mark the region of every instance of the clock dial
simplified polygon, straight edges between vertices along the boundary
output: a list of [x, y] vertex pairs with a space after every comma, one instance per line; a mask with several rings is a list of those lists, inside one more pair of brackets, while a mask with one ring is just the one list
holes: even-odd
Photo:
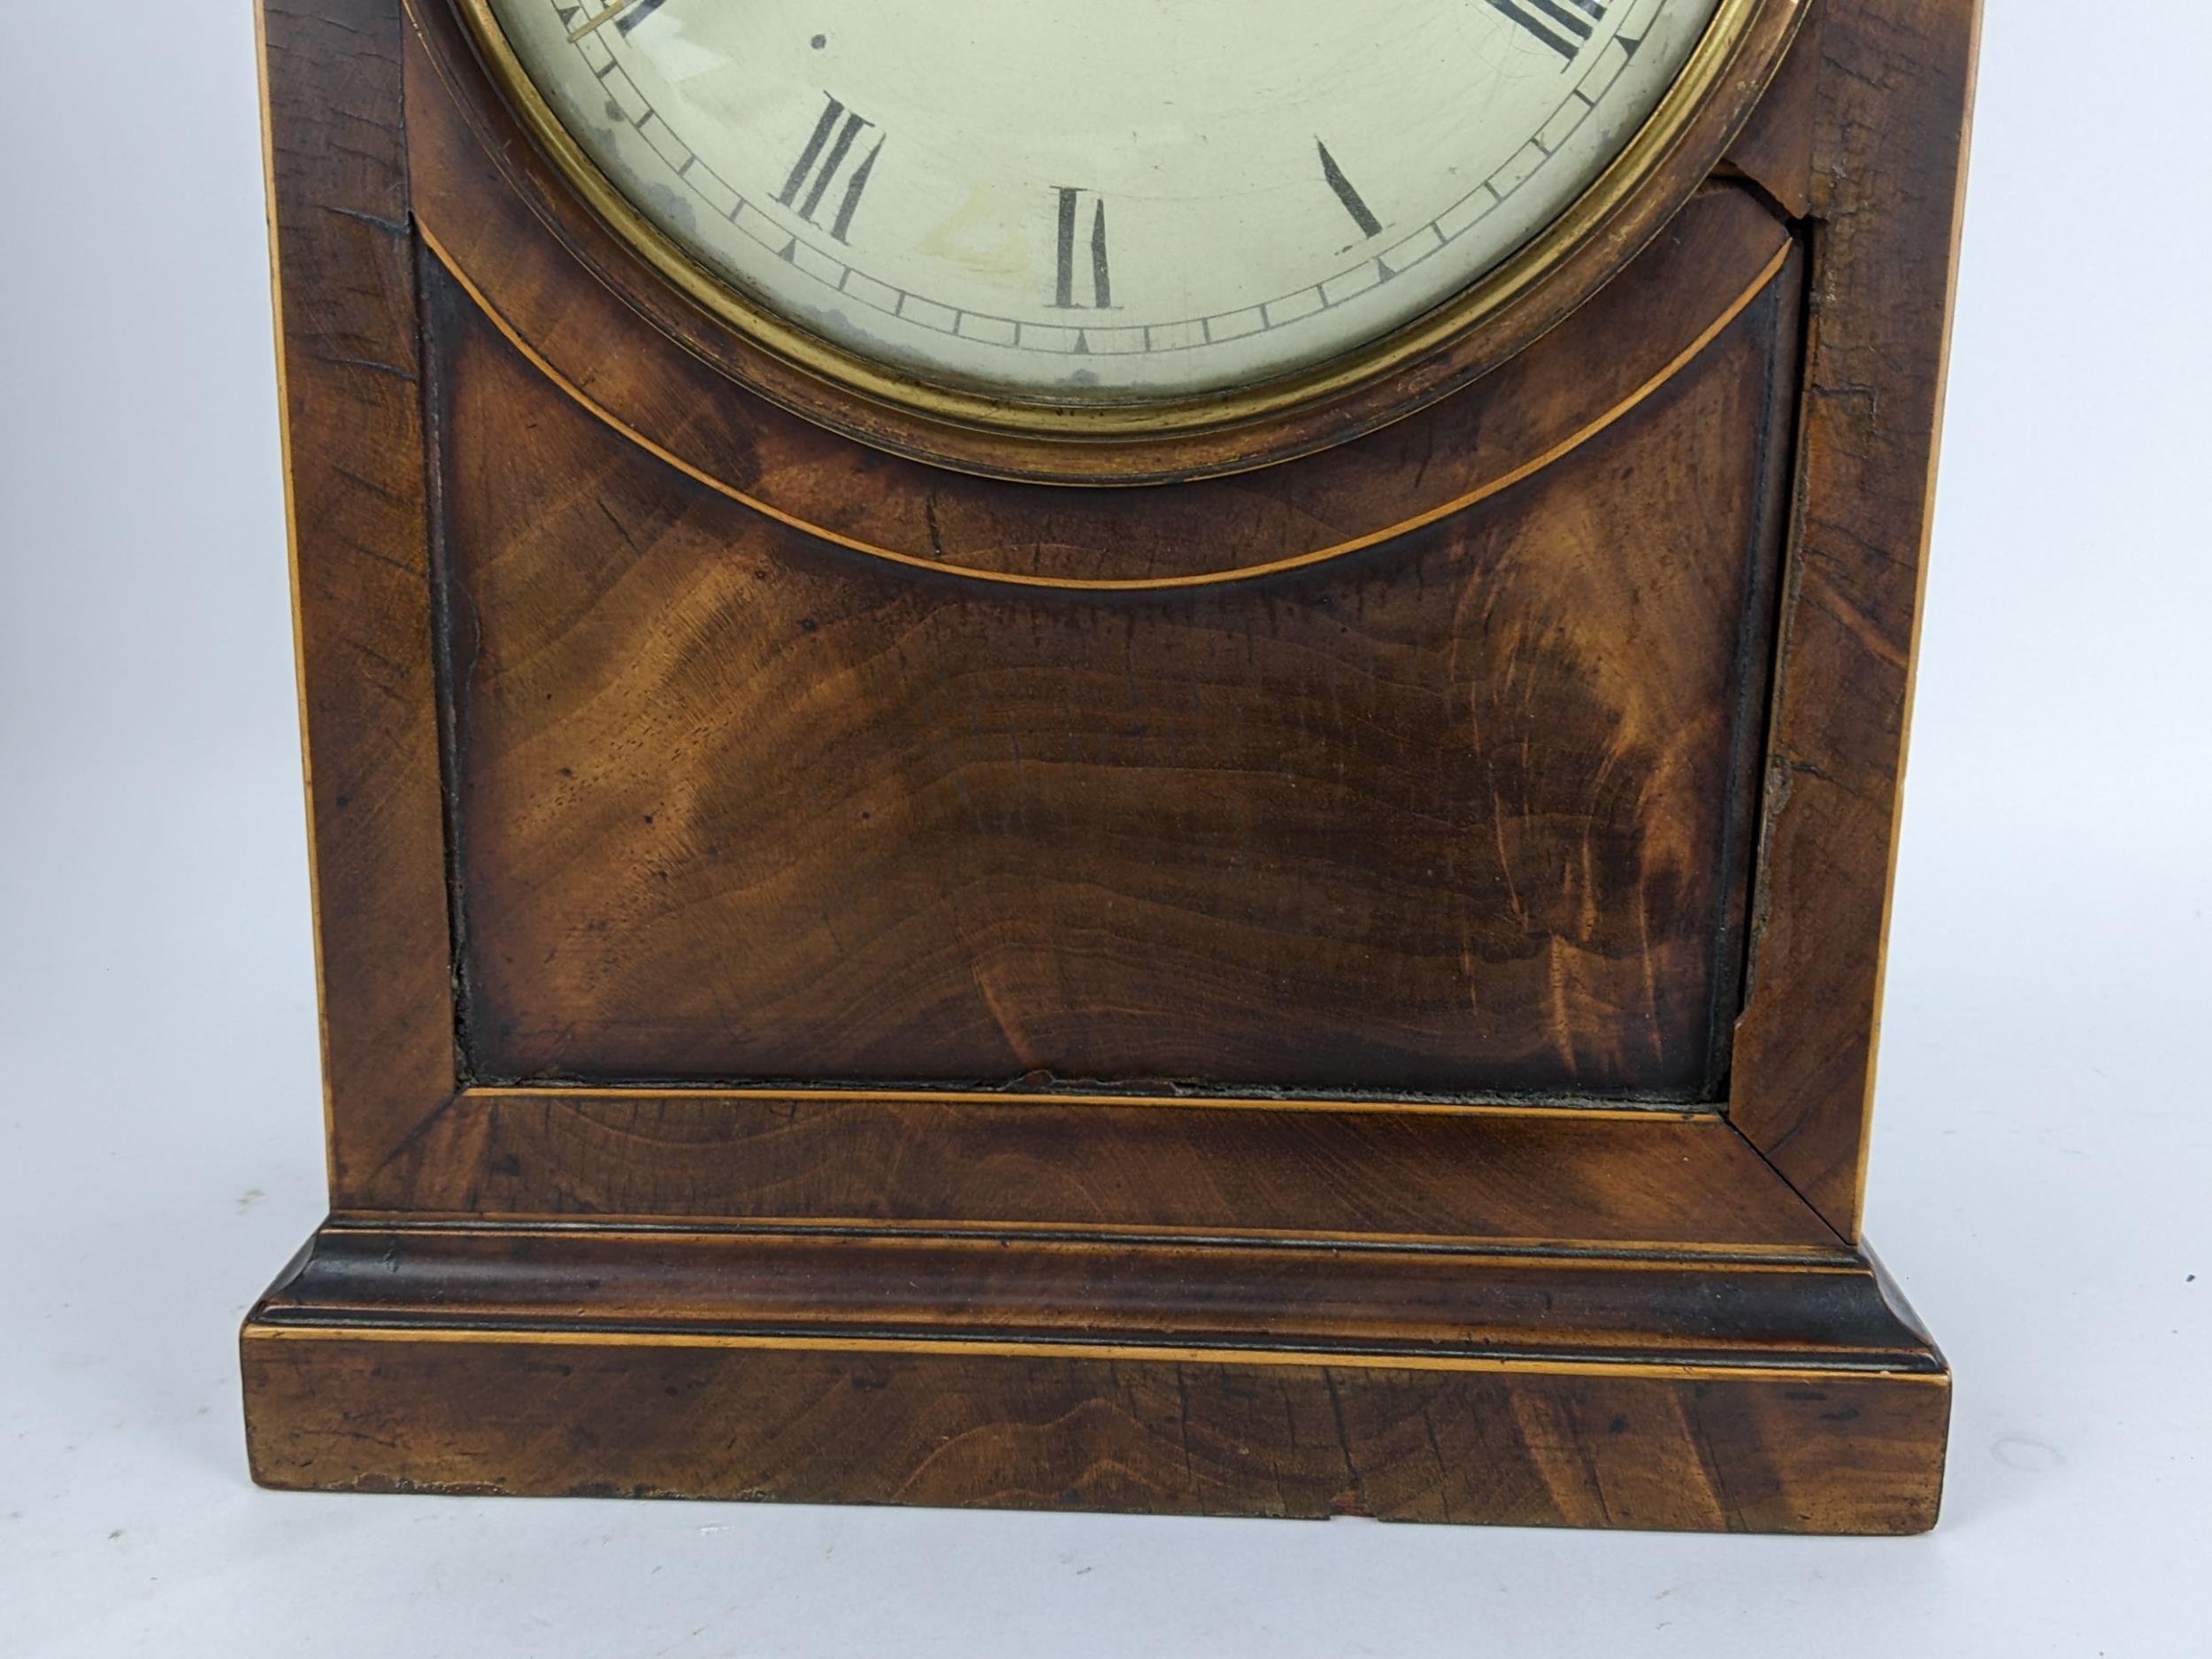
[[1654, 111], [1711, 22], [1718, 0], [1021, 0], [895, 6], [852, 0], [488, 0], [515, 57], [562, 127], [635, 209], [694, 259], [757, 303], [841, 349], [916, 378], [1047, 404], [1145, 402], [1242, 387], [1312, 367], [1374, 340], [1454, 296], [1526, 244], [1594, 183]]

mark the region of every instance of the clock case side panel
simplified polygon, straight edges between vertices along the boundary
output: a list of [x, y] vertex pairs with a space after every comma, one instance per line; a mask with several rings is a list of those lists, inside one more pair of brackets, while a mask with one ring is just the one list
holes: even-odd
[[334, 1206], [372, 1205], [401, 1196], [383, 1179], [391, 1156], [454, 1098], [457, 1087], [437, 681], [431, 646], [434, 607], [416, 273], [403, 106], [404, 22], [399, 0], [266, 0], [261, 8], [266, 166], [319, 998], [329, 1179]]
[[1796, 495], [1784, 586], [1752, 906], [1744, 1010], [1736, 1026], [1729, 1120], [1843, 1237], [1859, 1237], [1906, 739], [1932, 506], [1979, 13], [1978, 0], [1827, 0], [1795, 48], [1814, 83], [1789, 93], [1809, 107], [1809, 165], [1799, 175], [1792, 145], [1775, 138], [1745, 147], [1748, 171], [1788, 205], [1801, 179], [1812, 261]]

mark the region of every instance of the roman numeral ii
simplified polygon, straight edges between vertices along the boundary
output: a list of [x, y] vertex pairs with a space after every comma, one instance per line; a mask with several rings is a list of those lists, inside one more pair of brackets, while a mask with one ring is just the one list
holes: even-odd
[[[1094, 308], [1103, 310], [1112, 306], [1106, 208], [1102, 198], [1094, 198], [1087, 240], [1087, 260], [1081, 258], [1079, 245], [1083, 190], [1064, 187], [1057, 189], [1057, 248], [1055, 308], [1061, 309]], [[1079, 264], [1088, 265], [1090, 299], [1081, 303], [1075, 298]]]

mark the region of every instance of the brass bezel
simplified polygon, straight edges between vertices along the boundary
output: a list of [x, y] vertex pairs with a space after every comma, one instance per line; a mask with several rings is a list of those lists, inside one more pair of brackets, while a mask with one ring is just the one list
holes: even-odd
[[842, 348], [784, 319], [710, 270], [641, 213], [579, 144], [536, 88], [487, 0], [453, 0], [477, 53], [511, 108], [594, 216], [689, 300], [787, 366], [826, 386], [905, 415], [959, 428], [1055, 442], [1173, 439], [1243, 426], [1362, 390], [1443, 350], [1538, 286], [1595, 236], [1651, 181], [1736, 65], [1737, 56], [1763, 13], [1793, 7], [1797, 0], [1722, 0], [1682, 70], [1651, 116], [1587, 189], [1518, 250], [1451, 298], [1384, 335], [1309, 368], [1243, 387], [1175, 397], [1067, 404], [982, 392], [903, 373]]

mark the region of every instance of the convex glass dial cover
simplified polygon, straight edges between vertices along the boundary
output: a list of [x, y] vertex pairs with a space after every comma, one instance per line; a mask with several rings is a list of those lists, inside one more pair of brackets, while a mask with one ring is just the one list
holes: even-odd
[[966, 0], [923, 6], [866, 0], [482, 0], [537, 95], [589, 161], [660, 234], [749, 300], [837, 349], [905, 376], [1022, 401], [1060, 405], [1186, 398], [1305, 371], [1381, 337], [1469, 288], [1538, 235], [1604, 173], [1659, 105], [1711, 22], [1718, 0]]

